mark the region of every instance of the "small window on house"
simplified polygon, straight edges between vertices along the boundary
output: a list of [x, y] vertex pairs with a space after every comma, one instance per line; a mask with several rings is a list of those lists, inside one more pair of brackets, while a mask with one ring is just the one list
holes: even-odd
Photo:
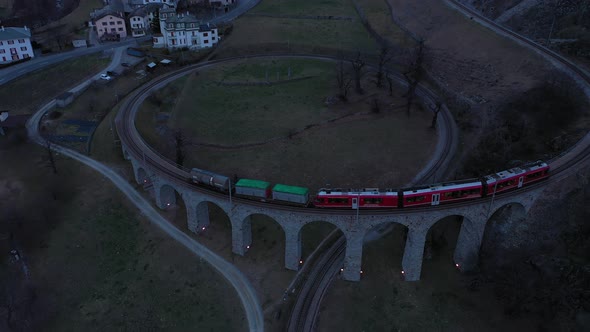
[[29, 58], [30, 57], [29, 54], [24, 54], [24, 56], [23, 54], [24, 58]]
[[117, 21], [117, 25], [121, 25], [123, 23], [121, 21]]
[[115, 25], [115, 23], [116, 22], [112, 21], [108, 23], [111, 25]]
[[0, 45], [3, 45], [3, 43], [4, 42], [0, 41]]
[[208, 44], [210, 42], [208, 40], [204, 40], [204, 44]]
[[13, 40], [9, 40], [8, 43], [9, 44], [14, 44], [14, 41]]
[[1, 49], [0, 50], [0, 54], [2, 54], [6, 52], [5, 50]]
[[207, 37], [208, 35], [209, 34], [205, 32], [203, 35], [205, 36], [203, 37]]
[[118, 28], [118, 31], [123, 31], [123, 28]]
[[27, 49], [27, 47], [21, 47], [21, 49], [20, 47], [21, 51], [26, 51]]
[[23, 39], [19, 39], [18, 42], [21, 43], [25, 43], [25, 40]]
[[217, 38], [213, 36], [212, 39], [212, 41], [215, 41], [216, 39]]
[[103, 27], [104, 26], [108, 25], [107, 22], [102, 22]]

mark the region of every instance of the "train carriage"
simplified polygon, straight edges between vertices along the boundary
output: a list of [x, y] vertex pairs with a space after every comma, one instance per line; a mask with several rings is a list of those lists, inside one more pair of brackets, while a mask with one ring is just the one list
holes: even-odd
[[215, 188], [226, 193], [229, 189], [229, 178], [225, 176], [208, 171], [196, 168], [191, 169], [191, 178], [194, 183], [207, 185]]
[[284, 185], [282, 184], [276, 184], [273, 188], [272, 192], [272, 196], [273, 200], [277, 200], [282, 201], [306, 205], [309, 201], [309, 189], [301, 187]]
[[321, 189], [318, 193], [314, 202], [315, 207], [330, 208], [350, 208], [354, 209], [361, 208], [397, 208], [399, 203], [398, 198], [398, 192], [391, 190], [380, 191], [378, 188], [366, 188], [361, 190]]
[[271, 198], [271, 185], [269, 182], [257, 180], [249, 179], [240, 179], [235, 185], [235, 194], [240, 195], [260, 198], [264, 200]]
[[407, 189], [402, 192], [403, 198], [403, 207], [410, 207], [435, 205], [458, 202], [483, 197], [483, 192], [482, 181], [475, 179], [456, 182], [452, 182], [439, 184], [426, 187], [420, 187], [412, 189]]
[[546, 163], [541, 161], [537, 161], [537, 162], [523, 166], [526, 170], [526, 175], [524, 179], [524, 185], [545, 179], [549, 176], [549, 172], [550, 168]]

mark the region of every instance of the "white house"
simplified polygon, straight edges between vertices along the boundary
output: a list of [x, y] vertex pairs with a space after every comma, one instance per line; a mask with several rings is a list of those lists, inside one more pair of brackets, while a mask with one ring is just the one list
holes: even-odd
[[31, 31], [25, 26], [24, 28], [10, 27], [6, 27], [2, 26], [0, 29], [0, 63], [8, 63], [10, 62], [34, 57], [33, 49], [31, 43]]
[[216, 26], [212, 24], [201, 24], [194, 16], [187, 14], [177, 14], [174, 9], [162, 9], [160, 12], [160, 21], [161, 35], [156, 35], [153, 39], [154, 47], [159, 48], [165, 47], [170, 49], [186, 47], [190, 49], [197, 49], [211, 47], [219, 42], [218, 30]]
[[131, 33], [132, 37], [138, 37], [145, 36], [149, 32], [150, 26], [150, 22], [149, 18], [148, 13], [145, 7], [141, 7], [133, 12], [129, 15], [129, 25], [131, 29]]

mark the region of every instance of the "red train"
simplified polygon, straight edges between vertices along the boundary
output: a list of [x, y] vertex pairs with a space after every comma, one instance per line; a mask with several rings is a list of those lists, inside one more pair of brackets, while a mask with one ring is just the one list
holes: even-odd
[[465, 201], [502, 193], [519, 188], [544, 179], [549, 176], [549, 166], [541, 160], [537, 162], [486, 176], [480, 179], [464, 180], [398, 190], [388, 189], [381, 191], [377, 188], [369, 188], [356, 191], [352, 190], [332, 189], [320, 189], [314, 201], [315, 207], [328, 208], [398, 208], [437, 205]]

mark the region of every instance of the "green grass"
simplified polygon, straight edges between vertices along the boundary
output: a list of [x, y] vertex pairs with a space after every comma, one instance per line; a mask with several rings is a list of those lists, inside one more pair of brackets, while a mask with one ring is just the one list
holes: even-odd
[[331, 15], [336, 16], [356, 16], [354, 8], [350, 0], [320, 0], [316, 1], [312, 0], [263, 0], [251, 11], [248, 13], [257, 14], [263, 13], [265, 14], [288, 15], [316, 15], [327, 16]]
[[356, 0], [363, 11], [369, 23], [378, 34], [393, 44], [402, 47], [411, 47], [415, 46], [415, 42], [402, 30], [392, 21], [390, 10], [386, 3], [387, 0]]
[[285, 15], [299, 15], [346, 16], [353, 17], [353, 21], [339, 20], [321, 20], [286, 18], [257, 17], [245, 15], [234, 22], [234, 28], [232, 34], [225, 39], [217, 53], [229, 56], [235, 54], [273, 52], [307, 52], [336, 54], [340, 50], [352, 52], [359, 51], [369, 53], [375, 53], [377, 49], [376, 43], [368, 34], [360, 21], [350, 0], [304, 1], [287, 0], [283, 1], [269, 1], [262, 1], [251, 13], [256, 14]]
[[2, 100], [2, 108], [7, 110], [14, 114], [20, 114], [33, 113], [44, 103], [73, 87], [82, 80], [98, 72], [108, 64], [110, 60], [99, 55], [88, 55], [61, 63], [39, 71], [37, 71], [0, 86], [0, 100]]
[[[180, 92], [178, 101], [173, 98], [161, 108], [149, 102], [144, 103], [136, 121], [138, 129], [147, 142], [172, 159], [171, 138], [157, 133], [154, 128], [165, 125], [172, 130], [182, 129], [188, 140], [186, 166], [213, 170], [223, 174], [306, 187], [313, 189], [326, 186], [358, 187], [362, 186], [393, 187], [405, 184], [428, 158], [436, 141], [435, 131], [429, 129], [430, 115], [417, 107], [410, 117], [394, 106], [404, 102], [400, 97], [404, 89], [396, 89], [393, 97], [387, 96], [386, 90], [375, 90], [367, 74], [363, 83], [368, 91], [360, 97], [351, 91], [351, 102], [328, 107], [324, 103], [326, 97], [335, 95], [334, 80], [335, 63], [302, 59], [265, 59], [238, 62], [203, 71], [187, 78], [184, 88], [177, 83], [171, 90]], [[270, 86], [219, 86], [217, 81], [232, 82], [245, 82], [264, 81], [267, 67], [271, 80], [278, 69], [285, 77], [290, 65], [292, 69], [293, 77], [315, 75], [313, 79]], [[373, 98], [381, 99], [383, 111], [377, 114], [370, 111]], [[156, 123], [155, 114], [163, 111], [172, 113], [168, 122]]]

